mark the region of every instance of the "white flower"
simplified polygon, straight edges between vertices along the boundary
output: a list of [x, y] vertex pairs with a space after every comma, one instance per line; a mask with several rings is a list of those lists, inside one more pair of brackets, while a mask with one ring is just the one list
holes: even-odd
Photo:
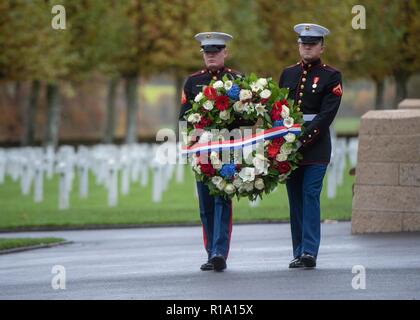
[[219, 88], [223, 88], [224, 86], [223, 81], [219, 80], [217, 81], [213, 84], [213, 88], [217, 89]]
[[226, 181], [222, 179], [216, 186], [220, 191], [223, 191], [225, 188], [227, 184], [227, 182]]
[[283, 153], [279, 153], [276, 157], [276, 160], [279, 162], [287, 161], [288, 155]]
[[224, 189], [224, 190], [228, 195], [232, 194], [236, 192], [236, 189], [234, 185], [232, 184], [227, 184]]
[[187, 144], [190, 144], [194, 142], [194, 143], [197, 142], [197, 137], [191, 134], [187, 136]]
[[284, 138], [287, 141], [285, 142], [292, 143], [295, 141], [296, 136], [292, 133], [289, 133], [285, 135]]
[[268, 99], [271, 95], [271, 91], [267, 89], [263, 90], [260, 94], [260, 97], [263, 99]]
[[250, 182], [254, 181], [255, 177], [255, 169], [250, 167], [245, 167], [244, 169], [243, 167], [239, 173], [239, 177], [245, 182]]
[[196, 166], [193, 166], [194, 171], [195, 171], [199, 174], [203, 173], [201, 171], [201, 169], [199, 165], [194, 165]]
[[202, 92], [201, 92], [197, 94], [194, 100], [194, 101], [198, 103], [200, 101], [201, 101], [204, 96]]
[[210, 158], [211, 160], [215, 159], [219, 160], [219, 156], [218, 152], [214, 151], [212, 151], [210, 155]]
[[187, 121], [192, 123], [196, 123], [200, 122], [201, 118], [201, 115], [197, 113], [193, 113], [195, 114], [192, 114], [188, 117]]
[[264, 182], [262, 178], [257, 178], [255, 181], [254, 185], [257, 190], [263, 190], [265, 186]]
[[211, 178], [212, 183], [217, 186], [223, 179], [223, 178], [219, 176], [215, 176]]
[[191, 165], [193, 166], [197, 165], [199, 158], [196, 154], [193, 154], [192, 157], [191, 161]]
[[225, 82], [224, 85], [225, 90], [230, 90], [232, 88], [233, 84], [233, 82], [229, 80]]
[[245, 182], [243, 186], [246, 191], [249, 192], [253, 191], [254, 188], [254, 184], [251, 182]]
[[283, 122], [284, 126], [288, 128], [292, 127], [294, 123], [294, 119], [290, 117], [286, 117]]
[[282, 109], [281, 114], [282, 118], [286, 118], [289, 117], [290, 113], [290, 109], [285, 105], [282, 105]]
[[223, 165], [222, 160], [221, 162], [218, 158], [217, 160], [215, 159], [216, 160], [211, 160], [211, 163], [214, 168], [214, 169], [219, 170], [221, 169]]
[[199, 158], [194, 154], [192, 158], [191, 163], [192, 166], [194, 171], [195, 171], [199, 174], [201, 174], [201, 169], [199, 165], [198, 166]]
[[210, 160], [211, 164], [218, 164], [220, 161], [219, 157], [213, 156], [215, 157], [210, 157]]
[[257, 80], [257, 84], [261, 87], [263, 87], [267, 86], [268, 82], [266, 78], [260, 78]]
[[293, 148], [291, 144], [285, 143], [281, 146], [280, 153], [282, 154], [289, 155], [293, 150]]
[[254, 82], [250, 84], [251, 90], [254, 92], [258, 92], [258, 91], [263, 89], [261, 85], [256, 82]]
[[204, 109], [209, 110], [207, 111], [211, 111], [214, 107], [214, 103], [212, 101], [208, 100], [204, 102], [203, 105]]
[[252, 162], [255, 168], [255, 174], [257, 175], [261, 174], [266, 175], [268, 172], [268, 159], [266, 159], [263, 155], [259, 154], [256, 154], [256, 155]]
[[254, 112], [255, 106], [254, 108], [254, 104], [250, 103], [246, 103], [244, 106], [244, 110], [248, 113], [246, 114], [252, 114], [250, 113]]
[[248, 100], [252, 98], [252, 92], [250, 90], [246, 90], [244, 89], [240, 91], [240, 95], [239, 96], [241, 101], [243, 101]]
[[233, 107], [234, 111], [239, 112], [237, 113], [242, 113], [244, 110], [244, 104], [240, 101], [238, 101], [234, 103]]
[[255, 110], [257, 113], [257, 115], [259, 115], [263, 116], [266, 111], [265, 106], [265, 105], [260, 104], [256, 104], [255, 106]]
[[236, 188], [240, 188], [241, 187], [243, 183], [242, 179], [239, 176], [237, 177], [233, 180], [233, 184]]
[[230, 119], [230, 112], [227, 110], [223, 110], [225, 111], [220, 112], [220, 114], [219, 114], [221, 119], [226, 121]]
[[202, 144], [200, 143], [206, 144], [210, 142], [211, 141], [212, 141], [213, 136], [211, 132], [205, 131], [200, 135], [199, 141], [198, 143]]

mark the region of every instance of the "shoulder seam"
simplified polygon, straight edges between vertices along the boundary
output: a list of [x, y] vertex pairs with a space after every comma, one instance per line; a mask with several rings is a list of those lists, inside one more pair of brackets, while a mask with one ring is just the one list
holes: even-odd
[[341, 71], [327, 64], [322, 64], [322, 67], [330, 71], [335, 72], [339, 72]]
[[190, 73], [190, 77], [200, 75], [206, 72], [204, 71], [206, 70], [202, 69], [200, 70], [199, 70], [191, 74]]
[[300, 65], [299, 61], [298, 63], [293, 64], [286, 67], [283, 69], [288, 69], [299, 66]]
[[241, 75], [242, 73], [240, 71], [227, 67], [226, 66], [226, 70], [229, 72], [234, 73]]

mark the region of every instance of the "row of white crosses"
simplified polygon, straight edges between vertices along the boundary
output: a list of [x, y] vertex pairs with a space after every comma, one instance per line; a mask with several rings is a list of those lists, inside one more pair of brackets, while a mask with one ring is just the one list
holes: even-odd
[[[105, 187], [108, 193], [108, 206], [113, 207], [118, 204], [119, 195], [129, 195], [131, 184], [136, 183], [143, 187], [148, 186], [151, 180], [152, 190], [152, 202], [157, 203], [162, 202], [162, 197], [174, 175], [177, 183], [183, 183], [185, 165], [179, 162], [175, 164], [162, 163], [156, 160], [157, 144], [135, 144], [122, 146], [110, 145], [96, 145], [92, 147], [80, 146], [76, 149], [71, 146], [61, 146], [55, 153], [52, 147], [44, 149], [27, 147], [23, 148], [0, 149], [0, 184], [4, 183], [6, 176], [10, 176], [13, 181], [20, 182], [21, 193], [29, 196], [33, 185], [33, 198], [35, 203], [43, 202], [44, 195], [44, 177], [51, 179], [55, 173], [59, 178], [59, 191], [58, 208], [67, 209], [70, 205], [70, 195], [72, 191], [76, 174], [79, 178], [79, 197], [83, 199], [89, 197], [89, 173], [94, 174], [96, 185]], [[352, 167], [356, 166], [358, 138], [347, 139], [338, 139], [332, 134], [332, 157], [327, 173], [327, 198], [335, 198], [338, 185], [342, 185], [347, 157]], [[251, 207], [259, 206], [259, 201], [250, 202]], [[153, 174], [152, 180], [148, 177], [150, 169]]]
[[72, 191], [76, 174], [79, 178], [79, 197], [83, 199], [89, 197], [89, 173], [93, 173], [97, 185], [106, 187], [108, 194], [108, 206], [112, 207], [117, 205], [119, 194], [129, 195], [131, 183], [137, 183], [142, 187], [146, 187], [149, 183], [149, 172], [152, 168], [153, 176], [153, 189], [152, 198], [153, 202], [160, 202], [164, 191], [168, 190], [168, 185], [176, 170], [176, 181], [181, 184], [184, 180], [184, 164], [162, 164], [156, 161], [155, 156], [157, 145], [143, 144], [135, 144], [122, 146], [110, 145], [97, 145], [92, 147], [80, 146], [76, 149], [71, 146], [61, 146], [56, 152], [51, 148], [22, 148], [0, 149], [0, 184], [4, 183], [6, 176], [10, 176], [14, 182], [20, 182], [22, 195], [29, 195], [34, 185], [34, 201], [38, 203], [43, 201], [44, 177], [51, 179], [54, 174], [58, 175], [59, 183], [59, 194], [58, 205], [59, 209], [67, 209], [70, 205], [70, 195]]
[[330, 199], [335, 198], [337, 193], [337, 188], [342, 185], [344, 181], [344, 177], [347, 161], [348, 158], [351, 167], [355, 167], [357, 162], [358, 142], [358, 138], [337, 138], [334, 136], [332, 136], [332, 148], [331, 161], [328, 167], [327, 174], [327, 197]]

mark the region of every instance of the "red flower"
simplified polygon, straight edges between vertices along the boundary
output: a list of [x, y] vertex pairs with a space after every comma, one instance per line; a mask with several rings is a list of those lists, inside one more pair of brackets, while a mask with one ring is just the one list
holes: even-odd
[[280, 150], [280, 145], [275, 143], [272, 143], [268, 145], [267, 153], [269, 158], [275, 158], [279, 152]]
[[277, 170], [282, 174], [286, 174], [287, 173], [291, 170], [291, 166], [290, 165], [287, 161], [282, 161], [284, 162], [279, 162], [277, 166]]
[[215, 105], [218, 110], [223, 111], [228, 109], [229, 107], [229, 98], [226, 96], [217, 96], [215, 100]]
[[210, 100], [215, 100], [217, 96], [217, 92], [216, 91], [213, 87], [209, 86], [206, 86], [204, 89], [204, 95]]
[[282, 109], [282, 102], [278, 101], [276, 101], [273, 105], [272, 109], [270, 113], [271, 118], [273, 121], [277, 121], [282, 119], [281, 115]]
[[280, 138], [276, 138], [272, 140], [272, 143], [275, 144], [279, 145], [279, 147], [284, 144], [285, 140], [283, 137], [278, 137]]
[[289, 105], [286, 99], [282, 99], [284, 100], [281, 102], [283, 105], [289, 106]]
[[202, 116], [200, 122], [194, 125], [195, 128], [198, 129], [204, 129], [206, 127], [211, 125], [212, 124], [212, 120], [210, 119], [206, 119], [206, 118]]
[[214, 176], [216, 172], [216, 171], [211, 164], [200, 164], [200, 168], [202, 173], [207, 176], [210, 177]]
[[262, 99], [261, 98], [260, 103], [264, 105], [265, 104], [267, 103], [269, 99]]

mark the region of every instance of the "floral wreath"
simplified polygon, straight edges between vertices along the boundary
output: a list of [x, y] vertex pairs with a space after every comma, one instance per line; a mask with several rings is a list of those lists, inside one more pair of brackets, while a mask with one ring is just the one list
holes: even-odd
[[[258, 78], [254, 73], [249, 76], [232, 80], [225, 75], [222, 80], [212, 81], [208, 86], [204, 86], [201, 92], [191, 101], [192, 107], [184, 116], [187, 121], [188, 143], [182, 149], [182, 154], [192, 155], [191, 164], [197, 179], [207, 185], [212, 195], [218, 195], [228, 198], [232, 198], [236, 195], [238, 199], [242, 197], [248, 197], [251, 201], [273, 191], [279, 183], [284, 183], [293, 170], [297, 168], [302, 156], [298, 151], [297, 141], [302, 131], [303, 115], [298, 106], [293, 105], [293, 100], [288, 99], [288, 89], [279, 87], [271, 78]], [[215, 130], [221, 130], [234, 126], [239, 121], [252, 123], [259, 133], [247, 135], [239, 140], [223, 139], [221, 135], [211, 134]], [[263, 148], [254, 148], [244, 157], [246, 161], [238, 161], [238, 152], [243, 153], [247, 146], [254, 146], [258, 145]], [[229, 153], [228, 160], [224, 161], [223, 150]], [[199, 136], [199, 143], [192, 144], [194, 136]], [[200, 130], [200, 134], [193, 133]]]

